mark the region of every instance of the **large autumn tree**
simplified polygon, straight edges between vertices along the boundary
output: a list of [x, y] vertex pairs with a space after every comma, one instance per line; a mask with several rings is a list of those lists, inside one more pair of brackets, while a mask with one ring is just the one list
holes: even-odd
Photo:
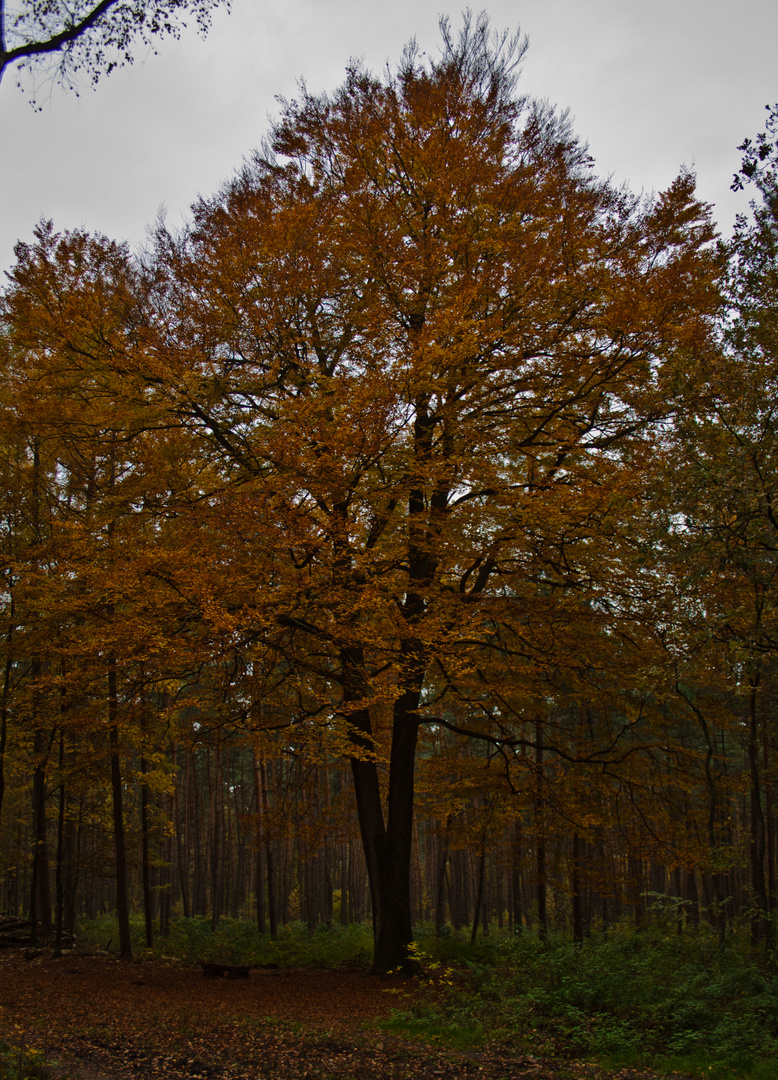
[[160, 233], [154, 266], [156, 297], [148, 376], [187, 429], [201, 431], [222, 474], [221, 488], [207, 493], [225, 526], [218, 555], [233, 566], [221, 602], [258, 656], [310, 686], [308, 712], [330, 727], [350, 759], [374, 909], [376, 971], [406, 967], [411, 931], [409, 880], [417, 741], [422, 724], [446, 724], [509, 744], [513, 718], [500, 707], [500, 693], [525, 672], [535, 688], [543, 671], [591, 670], [618, 605], [608, 601], [627, 572], [616, 526], [639, 491], [653, 436], [708, 334], [708, 321], [716, 303], [710, 221], [686, 172], [656, 199], [638, 198], [595, 177], [589, 156], [563, 114], [516, 96], [516, 70], [524, 44], [495, 36], [483, 16], [453, 35], [444, 21], [442, 55], [433, 61], [409, 46], [396, 70], [379, 78], [354, 65], [338, 92], [286, 102], [263, 152], [214, 198], [196, 206], [192, 228], [181, 237]]

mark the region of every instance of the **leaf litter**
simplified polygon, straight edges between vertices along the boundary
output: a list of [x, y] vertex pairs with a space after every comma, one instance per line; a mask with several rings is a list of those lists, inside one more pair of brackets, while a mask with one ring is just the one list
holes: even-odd
[[411, 996], [422, 992], [411, 979], [385, 979], [355, 970], [296, 969], [253, 970], [249, 980], [206, 979], [198, 969], [161, 961], [121, 962], [106, 956], [66, 955], [57, 959], [47, 952], [26, 961], [23, 951], [7, 949], [0, 954], [0, 1037], [17, 1046], [19, 1042], [44, 1051], [53, 1077], [70, 1080], [420, 1080], [661, 1080], [660, 1074], [632, 1069], [608, 1070], [589, 1062], [552, 1059], [493, 1048], [463, 1051], [383, 1032], [377, 1025], [390, 1014], [397, 1001], [386, 991], [400, 989]]

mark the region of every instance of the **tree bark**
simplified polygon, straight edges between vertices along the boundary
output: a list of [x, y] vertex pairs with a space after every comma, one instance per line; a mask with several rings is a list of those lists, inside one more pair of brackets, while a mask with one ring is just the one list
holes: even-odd
[[572, 926], [574, 943], [581, 945], [584, 938], [580, 873], [582, 850], [582, 843], [578, 833], [574, 832], [572, 838], [571, 875]]
[[141, 822], [142, 857], [142, 884], [146, 948], [153, 949], [153, 920], [151, 882], [151, 869], [149, 823], [149, 789], [146, 781], [147, 767], [146, 759], [142, 756], [140, 760], [140, 764], [142, 779], [140, 792], [141, 796], [140, 812]]
[[759, 748], [757, 702], [759, 683], [759, 671], [752, 674], [749, 698], [749, 731], [747, 751], [750, 781], [750, 861], [752, 900], [751, 941], [755, 946], [766, 941], [767, 937], [768, 905], [767, 888], [765, 873], [765, 823], [762, 805], [760, 772], [758, 758]]
[[546, 943], [548, 934], [547, 907], [547, 880], [545, 823], [544, 772], [544, 737], [542, 723], [538, 720], [535, 725], [535, 743], [536, 786], [535, 805], [536, 845], [537, 902], [538, 932], [541, 942]]
[[[275, 861], [273, 846], [270, 837], [266, 832], [265, 845], [265, 855], [267, 882], [268, 922], [270, 935], [273, 940], [277, 937], [278, 927], [277, 913]], [[261, 791], [263, 814], [266, 821], [269, 811], [269, 803], [267, 771], [263, 756], [259, 755], [259, 775]]]
[[486, 859], [485, 840], [480, 850], [476, 880], [476, 893], [472, 926], [470, 940], [472, 946], [476, 941], [478, 925], [483, 901]]
[[57, 843], [57, 854], [55, 876], [55, 939], [54, 944], [55, 956], [60, 956], [62, 948], [64, 912], [64, 871], [65, 823], [66, 790], [64, 778], [65, 743], [62, 729], [60, 729], [59, 742], [59, 775], [58, 798]]
[[126, 845], [123, 811], [122, 783], [118, 723], [118, 697], [116, 663], [113, 657], [109, 662], [108, 681], [108, 712], [114, 843], [115, 848], [116, 898], [120, 951], [120, 958], [128, 960], [132, 958], [129, 916]]
[[13, 666], [11, 650], [12, 646], [14, 610], [14, 600], [12, 594], [8, 616], [9, 620], [6, 636], [5, 646], [6, 650], [4, 669], [2, 694], [0, 698], [0, 826], [2, 826], [2, 816], [5, 786], [5, 772], [4, 768], [7, 739], [7, 721], [9, 713], [9, 704], [11, 677]]
[[211, 848], [212, 918], [211, 922], [213, 933], [218, 929], [222, 913], [224, 876], [223, 867], [224, 860], [222, 848], [223, 839], [222, 818], [222, 765], [220, 741], [217, 737], [214, 753], [214, 772], [212, 794], [212, 844]]
[[41, 933], [44, 939], [49, 939], [52, 935], [51, 901], [48, 851], [46, 831], [46, 763], [49, 747], [46, 735], [42, 729], [36, 728], [34, 739], [34, 749], [36, 762], [33, 780], [34, 889], [37, 920], [40, 924]]
[[445, 921], [445, 909], [446, 897], [445, 893], [446, 879], [446, 871], [448, 860], [449, 832], [453, 815], [447, 814], [445, 827], [440, 837], [440, 848], [437, 862], [436, 885], [435, 932], [436, 936], [441, 937]]
[[[409, 955], [412, 932], [410, 888], [415, 757], [418, 728], [417, 720], [407, 715], [408, 696], [402, 695], [395, 705], [392, 739], [386, 823], [384, 817], [373, 745], [369, 710], [363, 705], [349, 714], [353, 742], [361, 754], [350, 758], [363, 846], [368, 871], [373, 913], [374, 947], [373, 972], [381, 974], [399, 970], [414, 974], [418, 966]], [[361, 651], [354, 649], [342, 653], [343, 670], [347, 673], [346, 684], [357, 675], [361, 662]], [[359, 694], [358, 700], [364, 701], [365, 695]]]
[[189, 919], [191, 915], [189, 888], [189, 805], [191, 751], [187, 750], [185, 754], [183, 823], [181, 805], [181, 786], [177, 764], [178, 746], [174, 741], [171, 745], [171, 753], [174, 769], [174, 786], [173, 790], [176, 855], [179, 884], [184, 918]]
[[523, 928], [523, 909], [521, 892], [522, 888], [522, 829], [521, 820], [517, 818], [512, 826], [511, 849], [511, 865], [510, 890], [511, 894], [510, 925], [514, 933], [520, 933]]

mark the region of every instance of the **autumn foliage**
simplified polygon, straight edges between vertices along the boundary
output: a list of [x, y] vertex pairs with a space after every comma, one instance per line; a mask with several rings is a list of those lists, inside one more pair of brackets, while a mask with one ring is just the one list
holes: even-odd
[[[125, 955], [132, 897], [166, 930], [171, 913], [238, 912], [252, 896], [260, 926], [374, 917], [376, 971], [409, 968], [414, 918], [456, 923], [569, 924], [575, 937], [628, 909], [643, 918], [651, 894], [677, 896], [687, 919], [709, 916], [722, 931], [754, 902], [753, 938], [763, 938], [775, 900], [770, 711], [775, 641], [771, 415], [764, 388], [774, 376], [774, 309], [765, 298], [758, 319], [739, 289], [773, 222], [742, 227], [729, 269], [688, 171], [657, 197], [637, 197], [600, 179], [564, 114], [515, 94], [522, 42], [495, 37], [481, 18], [454, 35], [444, 22], [441, 55], [432, 61], [409, 46], [395, 70], [379, 78], [355, 65], [337, 92], [286, 102], [261, 151], [175, 235], [161, 226], [142, 261], [105, 238], [40, 226], [34, 246], [20, 245], [2, 304], [3, 779], [2, 848], [9, 908], [31, 906], [45, 933], [104, 903], [108, 840]], [[774, 246], [756, 284], [774, 283]]]

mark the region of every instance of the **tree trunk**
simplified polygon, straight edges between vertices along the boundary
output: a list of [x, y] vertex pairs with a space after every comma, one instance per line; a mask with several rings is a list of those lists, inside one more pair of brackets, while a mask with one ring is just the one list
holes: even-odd
[[2, 824], [2, 816], [5, 786], [5, 772], [4, 768], [7, 739], [7, 721], [9, 713], [9, 704], [11, 677], [13, 665], [11, 652], [13, 631], [14, 601], [12, 595], [8, 614], [9, 622], [6, 634], [6, 652], [4, 670], [2, 694], [0, 698], [0, 828]]
[[580, 882], [580, 871], [582, 848], [581, 840], [577, 832], [573, 832], [572, 840], [571, 874], [572, 916], [573, 941], [577, 944], [582, 944], [584, 936], [582, 910], [582, 902]]
[[[173, 831], [171, 828], [162, 842], [163, 865], [159, 874], [159, 934], [162, 939], [167, 939], [170, 934], [170, 924], [172, 911], [174, 875], [173, 850]], [[173, 803], [173, 795], [168, 793], [165, 797], [165, 804], [167, 819], [171, 824], [174, 820]]]
[[64, 867], [66, 790], [64, 780], [64, 761], [65, 757], [64, 740], [64, 734], [60, 728], [59, 745], [59, 778], [58, 801], [57, 840], [57, 854], [55, 876], [55, 939], [54, 948], [56, 956], [60, 956], [62, 948], [64, 909]]
[[71, 816], [67, 816], [64, 823], [64, 845], [63, 866], [65, 880], [64, 885], [64, 927], [71, 934], [75, 934], [76, 910], [76, 898], [78, 885], [83, 816], [85, 797], [82, 793], [79, 803], [78, 821], [76, 825]]
[[514, 933], [519, 933], [523, 930], [522, 903], [522, 864], [523, 860], [522, 843], [522, 829], [521, 820], [517, 818], [512, 827], [510, 893], [511, 891], [510, 925]]
[[256, 814], [255, 855], [255, 873], [254, 878], [257, 928], [259, 933], [264, 934], [266, 930], [265, 892], [266, 885], [265, 878], [264, 848], [265, 844], [263, 822], [262, 782], [259, 757], [255, 748], [253, 755], [254, 786]]
[[141, 796], [140, 812], [141, 822], [142, 852], [142, 884], [146, 948], [153, 949], [153, 920], [151, 882], [151, 869], [149, 823], [149, 789], [145, 779], [147, 772], [147, 760], [142, 756], [140, 762], [142, 780], [140, 792]]
[[174, 786], [173, 790], [176, 855], [180, 891], [184, 918], [189, 919], [191, 915], [189, 892], [189, 818], [190, 800], [189, 796], [190, 782], [191, 750], [187, 750], [185, 756], [184, 787], [184, 818], [182, 823], [181, 799], [180, 795], [181, 787], [177, 765], [177, 744], [171, 743], [171, 753], [174, 769]]
[[771, 770], [771, 748], [770, 727], [766, 710], [766, 695], [763, 687], [761, 724], [762, 728], [763, 784], [765, 795], [765, 808], [764, 806], [767, 880], [767, 901], [770, 918], [767, 923], [768, 935], [768, 944], [772, 945], [775, 937], [776, 883], [775, 850], [775, 830], [773, 800], [773, 782]]
[[118, 724], [118, 702], [116, 664], [113, 658], [109, 662], [108, 683], [108, 709], [113, 820], [116, 872], [116, 899], [119, 933], [120, 957], [127, 960], [132, 959], [132, 952], [130, 932], [127, 878], [127, 860], [122, 798], [122, 784]]
[[[267, 882], [267, 907], [269, 932], [272, 939], [276, 939], [278, 928], [276, 894], [276, 879], [274, 853], [271, 836], [265, 828], [265, 862]], [[258, 779], [263, 819], [266, 823], [269, 813], [269, 800], [267, 770], [263, 755], [260, 753], [257, 760], [258, 764]]]
[[545, 822], [544, 774], [544, 741], [542, 723], [538, 720], [535, 725], [536, 745], [535, 755], [536, 773], [535, 815], [536, 839], [537, 911], [539, 939], [545, 944], [548, 934], [547, 907], [547, 880]]
[[473, 919], [470, 940], [472, 946], [476, 941], [478, 925], [483, 900], [486, 858], [485, 839], [481, 848], [476, 879], [476, 894]]
[[223, 872], [222, 827], [222, 772], [221, 745], [217, 738], [214, 754], [214, 773], [212, 793], [212, 846], [211, 850], [212, 914], [212, 932], [218, 929], [222, 913], [224, 876]]
[[449, 814], [446, 819], [445, 827], [440, 837], [440, 848], [437, 863], [436, 886], [435, 933], [439, 938], [442, 934], [445, 920], [445, 906], [446, 898], [445, 894], [446, 874], [446, 869], [448, 861], [449, 832], [453, 815]]
[[[415, 972], [418, 966], [409, 955], [412, 932], [410, 885], [413, 817], [415, 756], [419, 722], [409, 714], [418, 704], [418, 692], [411, 688], [401, 694], [394, 707], [386, 823], [384, 817], [369, 710], [361, 703], [348, 712], [352, 744], [355, 750], [351, 763], [363, 849], [367, 866], [372, 904], [374, 940], [373, 972], [383, 974], [393, 971]], [[364, 657], [359, 646], [341, 651], [341, 668], [344, 678], [344, 701], [347, 707], [367, 698], [364, 674]]]
[[[352, 757], [351, 762], [363, 846], [368, 872], [373, 912], [374, 945], [373, 972], [383, 974], [393, 971], [416, 972], [417, 966], [409, 955], [412, 932], [410, 877], [415, 753], [418, 727], [416, 721], [400, 716], [395, 719], [391, 754], [387, 821], [385, 825], [375, 760]], [[370, 720], [365, 708], [350, 717], [351, 723], [362, 735], [363, 742], [370, 738]]]
[[33, 779], [33, 830], [35, 915], [32, 919], [33, 923], [40, 922], [41, 934], [45, 940], [52, 937], [52, 928], [49, 866], [46, 830], [46, 763], [49, 747], [45, 732], [36, 728], [34, 737], [35, 769]]
[[751, 922], [751, 937], [752, 945], [759, 945], [767, 939], [768, 898], [765, 871], [765, 823], [762, 805], [760, 775], [758, 758], [759, 748], [757, 709], [757, 699], [759, 684], [759, 671], [752, 676], [749, 699], [749, 734], [747, 751], [750, 779], [750, 863], [753, 912]]

